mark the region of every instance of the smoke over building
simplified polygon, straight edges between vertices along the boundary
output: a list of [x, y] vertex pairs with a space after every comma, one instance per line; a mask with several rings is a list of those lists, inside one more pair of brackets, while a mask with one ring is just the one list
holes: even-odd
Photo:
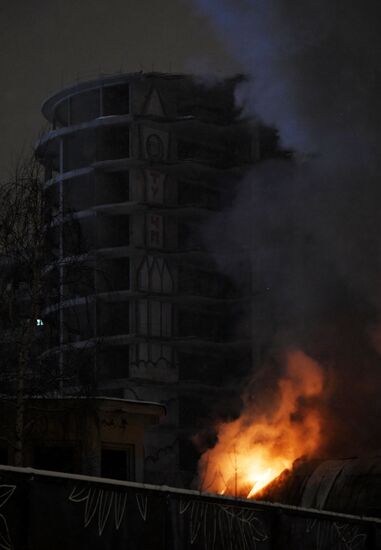
[[[283, 1], [261, 2], [197, 0], [193, 3], [198, 13], [209, 18], [223, 43], [241, 64], [250, 79], [238, 91], [246, 114], [278, 129], [282, 146], [294, 150], [294, 162], [287, 164], [274, 160], [253, 168], [242, 183], [241, 192], [229, 213], [227, 228], [250, 250], [256, 276], [264, 279], [269, 290], [265, 305], [266, 317], [274, 326], [259, 339], [265, 344], [261, 367], [255, 369], [244, 395], [245, 406], [241, 418], [245, 426], [261, 424], [264, 414], [274, 419], [286, 385], [296, 378], [290, 372], [290, 357], [303, 353], [307, 372], [310, 360], [320, 365], [324, 382], [319, 398], [307, 399], [305, 393], [296, 399], [289, 418], [296, 432], [309, 413], [319, 414], [322, 437], [314, 455], [330, 458], [371, 454], [381, 447], [379, 395], [381, 385], [379, 333], [381, 256], [380, 251], [380, 127], [381, 105], [378, 91], [381, 77], [379, 62], [381, 49], [378, 2], [369, 2], [365, 8], [357, 3]], [[268, 435], [252, 440], [251, 445], [261, 444]], [[222, 423], [220, 435], [229, 429]]]

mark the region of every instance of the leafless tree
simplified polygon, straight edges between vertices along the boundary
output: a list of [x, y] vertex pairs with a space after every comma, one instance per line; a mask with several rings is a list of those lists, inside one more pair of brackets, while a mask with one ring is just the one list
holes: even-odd
[[[81, 359], [77, 353], [76, 369], [71, 364], [71, 372], [64, 371], [63, 365], [58, 359], [59, 354], [53, 357], [45, 351], [52, 346], [52, 340], [57, 339], [62, 291], [62, 286], [57, 275], [63, 267], [72, 272], [74, 286], [79, 284], [81, 277], [89, 280], [88, 274], [89, 268], [86, 262], [64, 260], [61, 255], [55, 254], [54, 227], [63, 222], [63, 213], [53, 208], [44, 189], [44, 180], [41, 165], [33, 154], [28, 158], [18, 162], [10, 177], [0, 184], [0, 396], [14, 406], [14, 424], [11, 428], [11, 438], [14, 449], [14, 465], [23, 466], [23, 449], [26, 430], [25, 411], [27, 397], [53, 395], [63, 391], [64, 378], [70, 378], [71, 387], [79, 388], [74, 371], [79, 371]], [[74, 247], [78, 245], [80, 238], [75, 222], [67, 215], [66, 224]], [[59, 306], [55, 309], [51, 307], [50, 322], [45, 324], [44, 319], [47, 308], [54, 302]]]
[[0, 186], [0, 254], [2, 269], [0, 303], [2, 325], [2, 352], [1, 356], [4, 391], [13, 391], [15, 395], [15, 465], [22, 465], [24, 421], [24, 398], [26, 390], [26, 381], [28, 368], [35, 357], [36, 347], [36, 330], [41, 318], [44, 279], [43, 274], [46, 263], [47, 251], [46, 227], [48, 223], [47, 208], [44, 198], [40, 166], [33, 156], [31, 158], [17, 163], [12, 177]]

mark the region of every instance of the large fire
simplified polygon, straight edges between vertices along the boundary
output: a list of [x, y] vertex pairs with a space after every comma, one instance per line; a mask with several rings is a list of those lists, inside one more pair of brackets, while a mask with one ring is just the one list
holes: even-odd
[[319, 364], [300, 351], [291, 351], [286, 354], [285, 365], [285, 374], [277, 382], [278, 395], [276, 403], [270, 412], [254, 412], [250, 405], [246, 407], [240, 417], [235, 421], [219, 424], [218, 429], [218, 440], [215, 447], [205, 452], [200, 460], [200, 484], [203, 491], [252, 498], [286, 469], [290, 469], [294, 461], [303, 456], [310, 456], [319, 449], [322, 437], [322, 419], [315, 405], [316, 399], [322, 396], [324, 387], [324, 378], [323, 371]]

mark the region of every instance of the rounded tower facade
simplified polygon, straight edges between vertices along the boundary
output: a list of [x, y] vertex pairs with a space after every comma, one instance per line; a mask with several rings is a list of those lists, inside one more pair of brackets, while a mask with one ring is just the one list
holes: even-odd
[[[251, 279], [248, 265], [240, 288], [218, 269], [218, 263], [205, 238], [206, 227], [232, 200], [242, 175], [257, 157], [257, 143], [252, 130], [238, 120], [234, 99], [234, 89], [239, 79], [230, 79], [207, 85], [190, 76], [134, 73], [107, 77], [74, 85], [55, 94], [43, 104], [43, 113], [52, 126], [39, 141], [36, 151], [46, 170], [45, 186], [48, 199], [56, 215], [51, 231], [53, 257], [59, 260], [52, 272], [58, 290], [46, 310], [44, 323], [56, 323], [56, 338], [48, 352], [61, 363], [63, 392], [82, 382], [99, 395], [159, 401], [166, 403], [167, 420], [148, 434], [146, 448], [147, 481], [185, 485], [189, 481], [196, 457], [189, 439], [210, 412], [229, 382], [240, 377], [240, 365], [248, 365], [251, 350], [249, 328], [246, 334], [235, 335], [237, 319], [245, 317], [248, 304], [242, 297], [250, 293]], [[77, 365], [76, 377], [72, 375], [72, 365]], [[243, 262], [238, 253], [232, 262]]]

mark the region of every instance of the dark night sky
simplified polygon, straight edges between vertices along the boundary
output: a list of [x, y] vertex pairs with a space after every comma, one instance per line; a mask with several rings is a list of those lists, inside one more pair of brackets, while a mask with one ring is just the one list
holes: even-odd
[[91, 78], [101, 73], [142, 70], [214, 72], [218, 74], [234, 72], [239, 68], [227, 54], [207, 20], [196, 15], [189, 2], [185, 0], [110, 0], [106, 2], [102, 0], [3, 0], [0, 5], [0, 52], [1, 84], [0, 119], [2, 124], [0, 158], [0, 172], [2, 178], [22, 148], [30, 147], [43, 124], [40, 108], [42, 101], [54, 91], [79, 79]]

